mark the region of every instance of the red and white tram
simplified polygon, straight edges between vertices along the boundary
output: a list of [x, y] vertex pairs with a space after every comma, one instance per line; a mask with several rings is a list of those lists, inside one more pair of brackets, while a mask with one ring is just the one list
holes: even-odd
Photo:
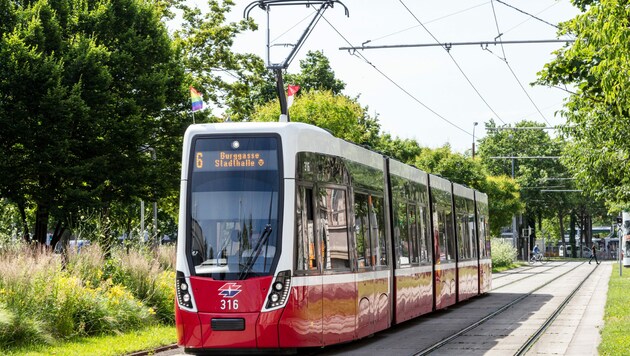
[[228, 123], [192, 125], [185, 134], [183, 151], [176, 287], [176, 321], [179, 344], [191, 353], [221, 352], [234, 349], [269, 352], [274, 350], [324, 346], [365, 337], [396, 324], [489, 291], [491, 286], [491, 265], [487, 224], [488, 212], [487, 196], [337, 138], [326, 131], [306, 123]]

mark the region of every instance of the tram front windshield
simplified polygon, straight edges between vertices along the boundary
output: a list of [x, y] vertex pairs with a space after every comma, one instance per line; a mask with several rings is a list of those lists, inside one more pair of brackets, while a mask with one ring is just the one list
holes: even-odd
[[187, 245], [189, 256], [194, 266], [195, 274], [223, 280], [243, 279], [272, 274], [272, 266], [280, 243], [278, 227], [280, 174], [279, 173], [279, 146], [277, 137], [231, 137], [229, 138], [202, 138], [195, 140], [192, 160], [191, 195], [189, 205], [191, 219]]

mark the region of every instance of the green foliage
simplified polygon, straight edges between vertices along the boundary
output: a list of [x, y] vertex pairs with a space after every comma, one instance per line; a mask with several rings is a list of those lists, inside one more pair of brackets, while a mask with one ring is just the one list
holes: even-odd
[[[129, 201], [133, 198], [156, 199], [177, 188], [179, 148], [184, 123], [179, 115], [186, 102], [186, 92], [183, 85], [184, 71], [175, 48], [161, 19], [164, 7], [156, 7], [154, 2], [142, 0], [105, 1], [91, 7], [78, 0], [13, 2], [2, 13], [9, 21], [0, 26], [0, 137], [1, 172], [7, 172], [0, 177], [0, 195], [20, 206], [37, 205], [36, 234], [37, 241], [43, 242], [50, 214], [58, 221], [66, 222], [70, 213], [80, 208], [92, 207], [106, 210], [113, 201]], [[151, 152], [157, 153], [153, 160]]]
[[[179, 5], [183, 13], [183, 23], [180, 29], [175, 32], [174, 36], [183, 53], [184, 66], [189, 70], [195, 86], [203, 95], [205, 101], [221, 107], [225, 106], [229, 107], [227, 114], [234, 121], [242, 120], [250, 116], [255, 106], [263, 104], [275, 97], [274, 82], [271, 72], [266, 69], [263, 60], [254, 55], [233, 53], [231, 49], [236, 35], [245, 31], [258, 29], [252, 19], [237, 22], [225, 23], [227, 14], [235, 3], [228, 1], [208, 0], [209, 11], [205, 14], [197, 8], [192, 8], [184, 3]], [[195, 114], [196, 122], [205, 122], [214, 120], [209, 109]]]
[[415, 165], [421, 169], [433, 174], [438, 175], [460, 184], [468, 186], [474, 189], [480, 189], [484, 184], [485, 178], [484, 170], [478, 161], [470, 159], [462, 154], [452, 152], [448, 144], [444, 146], [433, 150], [425, 149], [421, 153], [416, 159]]
[[492, 263], [493, 267], [497, 267], [497, 268], [510, 266], [516, 261], [517, 253], [516, 249], [512, 245], [511, 243], [499, 238], [491, 238]]
[[[55, 340], [66, 340], [74, 337], [117, 333], [141, 328], [159, 323], [173, 324], [174, 285], [174, 272], [162, 269], [160, 262], [146, 251], [132, 250], [128, 253], [121, 249], [115, 250], [112, 259], [105, 262], [102, 251], [97, 244], [82, 248], [81, 253], [70, 252], [63, 268], [61, 255], [33, 250], [28, 246], [0, 252], [0, 340], [13, 340], [9, 343], [0, 343], [0, 351], [4, 347], [12, 348], [26, 344], [46, 343]], [[174, 255], [174, 248], [170, 246], [170, 251], [163, 251], [163, 255]], [[164, 256], [158, 260], [169, 260]]]
[[[301, 91], [306, 92], [314, 90], [325, 91], [330, 91], [335, 95], [340, 95], [345, 86], [344, 82], [336, 78], [333, 70], [331, 69], [329, 59], [320, 51], [310, 51], [306, 53], [306, 58], [300, 61], [300, 73], [296, 74], [286, 74], [284, 82], [290, 84], [296, 84], [301, 87]], [[298, 91], [298, 96], [301, 94]]]
[[606, 305], [604, 315], [604, 326], [601, 332], [602, 340], [598, 348], [599, 355], [625, 355], [630, 349], [630, 338], [628, 338], [628, 330], [630, 330], [630, 293], [627, 292], [630, 288], [630, 271], [625, 267], [621, 276], [616, 272], [620, 269], [618, 264], [613, 264], [611, 278], [609, 282]]
[[[289, 112], [292, 121], [308, 123], [328, 130], [335, 136], [358, 144], [371, 146], [377, 142], [379, 126], [376, 119], [369, 117], [366, 108], [361, 107], [357, 101], [342, 95], [335, 95], [329, 91], [309, 91], [296, 98], [294, 103]], [[258, 108], [252, 119], [256, 121], [277, 121], [280, 114], [279, 104], [277, 100]]]
[[51, 345], [33, 344], [7, 350], [3, 353], [8, 356], [13, 355], [46, 356], [51, 355], [64, 356], [87, 355], [112, 356], [131, 354], [135, 352], [155, 349], [159, 347], [174, 344], [177, 340], [177, 333], [175, 327], [158, 325], [114, 335], [110, 335], [83, 337], [78, 337], [68, 341], [60, 342]]
[[561, 33], [570, 34], [575, 37], [575, 42], [555, 52], [556, 58], [539, 73], [538, 84], [575, 87], [575, 92], [570, 96], [563, 113], [567, 120], [567, 124], [564, 134], [569, 138], [563, 161], [577, 179], [577, 186], [589, 194], [604, 201], [611, 210], [616, 210], [630, 207], [630, 178], [627, 173], [627, 163], [630, 158], [630, 142], [626, 138], [627, 125], [629, 117], [630, 95], [627, 90], [630, 85], [630, 50], [628, 46], [630, 9], [626, 1], [614, 0], [592, 1], [574, 1], [584, 12], [561, 26]]
[[52, 342], [51, 338], [44, 329], [42, 323], [31, 316], [25, 315], [19, 315], [9, 311], [0, 301], [0, 351], [9, 347], [18, 347], [24, 345], [48, 343]]
[[510, 224], [513, 215], [517, 214], [523, 211], [523, 203], [520, 199], [518, 184], [511, 178], [504, 176], [495, 177], [489, 176], [482, 187], [480, 187], [480, 191], [485, 192], [488, 196], [489, 201], [490, 231], [491, 235], [495, 236], [499, 236], [501, 228]]

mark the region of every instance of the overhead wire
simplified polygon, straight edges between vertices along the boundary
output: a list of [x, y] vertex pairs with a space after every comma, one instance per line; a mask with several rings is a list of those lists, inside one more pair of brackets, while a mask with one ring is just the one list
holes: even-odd
[[[500, 121], [506, 125], [506, 122], [496, 112], [489, 104], [472, 82], [452, 55], [447, 47], [444, 47], [448, 55], [470, 85], [480, 98], [490, 110], [496, 117]], [[441, 43], [428, 29], [409, 8], [402, 0], [398, 0], [403, 6], [435, 41], [435, 42], [439, 44]]]
[[[425, 24], [429, 24], [446, 18], [466, 12], [476, 8], [480, 7], [489, 3], [489, 1], [485, 1], [485, 2], [454, 12], [443, 16], [426, 21]], [[378, 41], [382, 39], [396, 35], [421, 26], [422, 25], [415, 25], [417, 26], [412, 26], [392, 33], [364, 42], [365, 43], [373, 42]]]
[[[504, 34], [509, 32], [516, 28], [533, 19], [534, 18], [530, 17], [512, 27], [509, 28], [503, 32]], [[548, 6], [542, 10], [535, 14], [538, 15], [542, 13], [559, 4], [561, 2], [554, 2], [554, 3]]]
[[[491, 0], [492, 9], [496, 27], [498, 35], [497, 37], [499, 41], [503, 55], [502, 59], [517, 82], [522, 90], [545, 122], [550, 125], [551, 125], [529, 94], [518, 77], [509, 63], [507, 59], [502, 41], [502, 35], [503, 35], [500, 31], [499, 27], [498, 20], [494, 6], [493, 0]], [[500, 1], [501, 0], [495, 0]]]
[[500, 0], [496, 0], [497, 2], [502, 4], [515, 10], [531, 17], [539, 21], [556, 28], [556, 29], [560, 28], [558, 26], [542, 19], [534, 15], [528, 13], [511, 5], [504, 2]]
[[[416, 102], [429, 111], [447, 123], [465, 133], [473, 137], [472, 133], [464, 129], [446, 118], [425, 104], [403, 87], [382, 71], [375, 65], [365, 57], [362, 53], [354, 51], [352, 54], [360, 58], [395, 86]], [[331, 27], [348, 45], [353, 46], [336, 28], [333, 24], [331, 24], [325, 16], [321, 16]]]

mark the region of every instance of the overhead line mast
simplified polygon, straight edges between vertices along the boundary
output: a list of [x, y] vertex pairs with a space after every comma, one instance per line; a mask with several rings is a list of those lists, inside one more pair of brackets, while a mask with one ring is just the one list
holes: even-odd
[[[307, 0], [303, 1], [299, 0], [259, 0], [251, 3], [244, 9], [244, 17], [248, 20], [251, 11], [255, 8], [258, 7], [266, 11], [267, 17], [267, 68], [273, 70], [276, 77], [276, 87], [281, 109], [280, 121], [290, 121], [288, 111], [287, 100], [282, 75], [282, 71], [287, 69], [299, 50], [302, 46], [327, 8], [333, 7], [335, 3], [339, 4], [344, 7], [345, 15], [349, 16], [348, 8], [342, 3], [336, 0]], [[307, 7], [319, 5], [319, 8], [311, 21], [298, 40], [295, 44], [285, 44], [283, 45], [293, 47], [288, 56], [281, 63], [271, 63], [270, 52], [271, 45], [270, 40], [270, 13], [271, 7], [278, 6], [290, 6], [292, 5], [303, 5]]]

